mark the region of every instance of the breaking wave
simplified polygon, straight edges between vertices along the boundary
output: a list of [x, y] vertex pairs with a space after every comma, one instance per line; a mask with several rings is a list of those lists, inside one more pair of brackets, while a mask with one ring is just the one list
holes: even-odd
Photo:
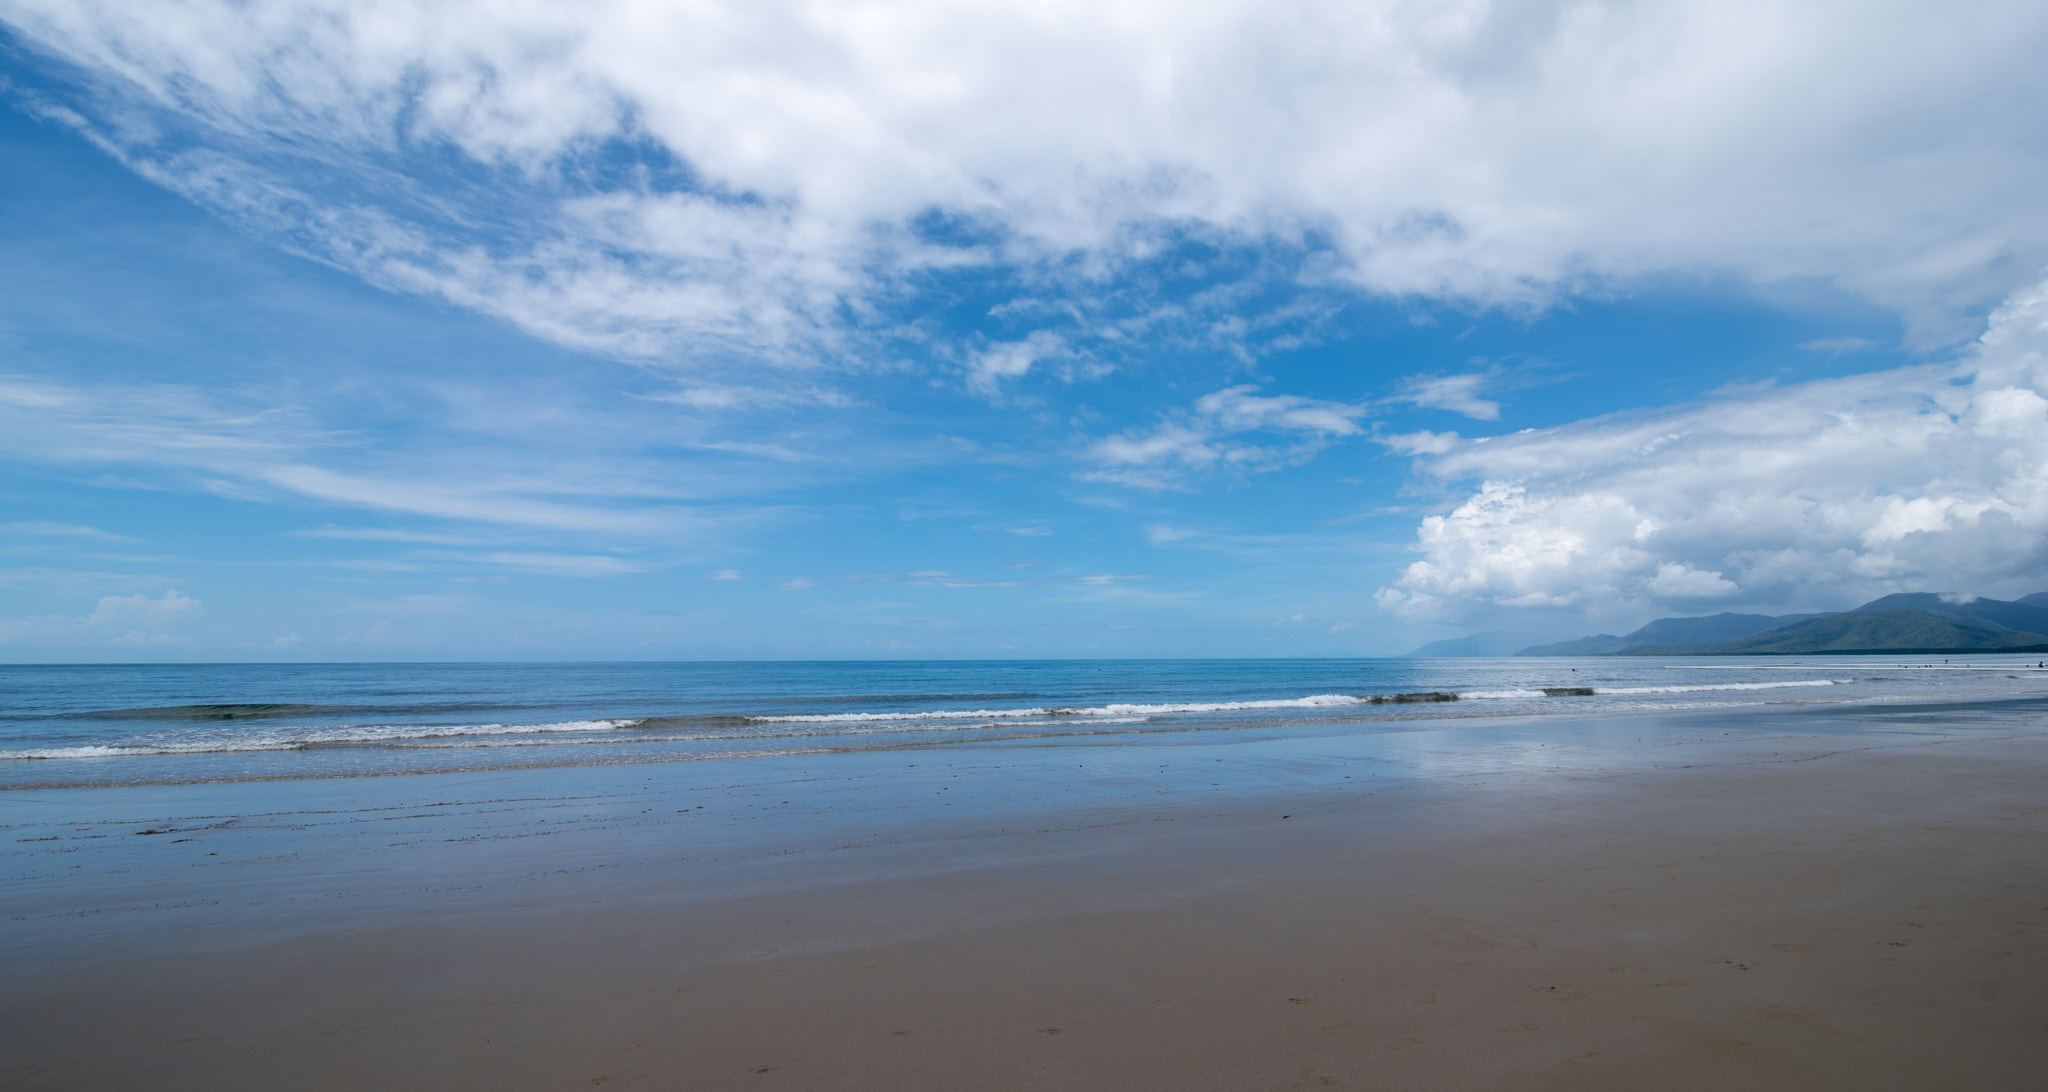
[[994, 720], [1020, 718], [1152, 716], [1440, 702], [1679, 693], [1831, 686], [1842, 680], [1817, 679], [1751, 683], [1642, 687], [1560, 687], [1489, 691], [1453, 692], [1437, 691], [1370, 695], [1322, 694], [1298, 698], [1254, 701], [1162, 703], [1156, 704], [1116, 703], [1095, 706], [1033, 707], [1027, 708], [779, 715], [747, 717], [748, 722], [762, 724], [855, 724], [944, 720]]
[[351, 726], [286, 734], [172, 741], [140, 740], [125, 744], [35, 748], [0, 752], [0, 759], [36, 760], [304, 750], [312, 747], [395, 743], [441, 739], [559, 733], [587, 733], [615, 731], [639, 723], [633, 720], [588, 720], [547, 724], [417, 725]]
[[[668, 742], [839, 736], [960, 731], [981, 727], [1025, 728], [1061, 724], [1116, 725], [1172, 717], [1415, 704], [1639, 696], [1833, 686], [1851, 680], [1809, 679], [1749, 683], [1616, 687], [1578, 687], [1367, 694], [1324, 693], [1284, 699], [923, 710], [766, 715], [716, 714], [573, 720], [549, 723], [395, 724], [282, 727], [227, 735], [135, 737], [123, 742], [0, 750], [0, 760], [69, 760], [125, 757], [303, 751], [324, 748], [391, 746], [435, 748], [533, 746], [551, 743]], [[119, 711], [128, 716], [171, 713], [187, 721], [253, 721], [332, 711], [337, 707], [250, 704], [170, 707]]]

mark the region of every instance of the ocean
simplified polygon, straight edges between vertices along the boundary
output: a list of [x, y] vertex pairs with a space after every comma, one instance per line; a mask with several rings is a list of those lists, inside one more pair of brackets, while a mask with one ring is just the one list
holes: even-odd
[[0, 788], [133, 785], [371, 775], [658, 761], [721, 761], [775, 755], [1027, 741], [1048, 745], [1113, 745], [1123, 737], [1147, 741], [1445, 728], [1462, 719], [1566, 717], [1781, 704], [1974, 702], [2048, 693], [2048, 671], [2037, 657], [1987, 655], [1974, 657], [1396, 659], [380, 664], [0, 665]]

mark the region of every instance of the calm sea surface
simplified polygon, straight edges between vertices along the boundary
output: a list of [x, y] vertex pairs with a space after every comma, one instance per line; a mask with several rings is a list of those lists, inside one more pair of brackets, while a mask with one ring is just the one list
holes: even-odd
[[670, 760], [716, 760], [780, 754], [1002, 740], [1088, 744], [1139, 733], [1410, 730], [1415, 722], [1480, 717], [1534, 718], [1784, 703], [1905, 703], [1985, 700], [2048, 693], [2048, 672], [2036, 657], [1645, 658], [1393, 660], [920, 661], [912, 662], [217, 665], [0, 665], [0, 789], [331, 776]]

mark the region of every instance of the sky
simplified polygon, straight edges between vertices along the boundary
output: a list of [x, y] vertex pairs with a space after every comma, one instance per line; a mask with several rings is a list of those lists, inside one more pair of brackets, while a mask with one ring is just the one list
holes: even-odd
[[2048, 36], [2042, 4], [1578, 0], [1288, 2], [398, 2], [0, 0], [0, 662], [957, 658], [1400, 655], [1427, 641], [1485, 631], [1559, 640], [1681, 614], [1839, 610], [1899, 590], [2013, 597], [2048, 589]]

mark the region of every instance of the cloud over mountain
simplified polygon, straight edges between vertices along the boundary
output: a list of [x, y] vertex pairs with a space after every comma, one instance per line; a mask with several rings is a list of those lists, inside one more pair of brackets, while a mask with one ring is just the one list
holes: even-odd
[[1996, 314], [1981, 341], [1956, 362], [1728, 393], [1710, 400], [1474, 441], [1456, 441], [1417, 459], [1418, 470], [1449, 483], [1480, 483], [1454, 511], [1423, 520], [1416, 545], [1423, 556], [1378, 595], [1383, 606], [1413, 617], [1451, 617], [1489, 607], [1708, 609], [1729, 602], [1847, 605], [1892, 590], [2030, 591], [2048, 570], [2048, 284], [2016, 297]]

